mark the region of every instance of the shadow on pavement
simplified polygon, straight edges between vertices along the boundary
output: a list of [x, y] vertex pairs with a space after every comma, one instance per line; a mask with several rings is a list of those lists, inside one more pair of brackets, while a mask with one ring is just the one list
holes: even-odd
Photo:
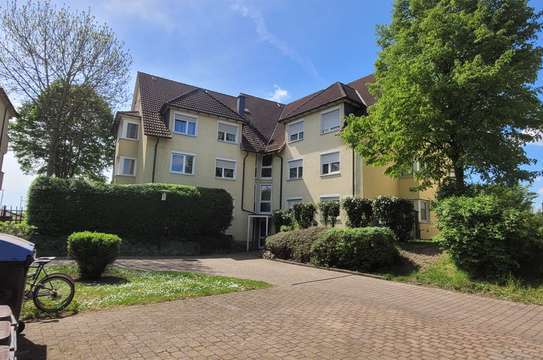
[[18, 350], [16, 355], [18, 360], [42, 360], [47, 359], [47, 345], [36, 344], [28, 339], [23, 334], [18, 336]]

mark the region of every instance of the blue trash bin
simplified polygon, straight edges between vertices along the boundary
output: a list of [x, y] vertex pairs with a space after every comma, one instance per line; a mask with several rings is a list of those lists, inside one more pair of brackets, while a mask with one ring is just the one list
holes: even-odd
[[0, 233], [0, 305], [7, 305], [11, 307], [14, 316], [17, 320], [20, 315], [24, 294], [27, 274], [29, 266], [34, 260], [35, 251], [34, 244], [30, 242], [12, 235]]

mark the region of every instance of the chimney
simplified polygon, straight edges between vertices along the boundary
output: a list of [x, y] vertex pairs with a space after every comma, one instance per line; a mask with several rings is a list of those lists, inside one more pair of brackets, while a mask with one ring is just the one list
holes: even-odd
[[244, 116], [245, 111], [246, 107], [245, 105], [246, 101], [245, 95], [241, 94], [237, 97], [237, 112], [242, 116]]

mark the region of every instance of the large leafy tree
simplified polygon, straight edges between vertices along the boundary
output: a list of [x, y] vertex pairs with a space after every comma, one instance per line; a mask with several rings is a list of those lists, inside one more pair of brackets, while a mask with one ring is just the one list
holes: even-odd
[[380, 52], [376, 65], [376, 82], [369, 88], [378, 100], [369, 109], [367, 116], [349, 118], [343, 137], [372, 165], [387, 165], [387, 173], [394, 176], [410, 170], [416, 160], [421, 165], [416, 172], [423, 188], [454, 173], [456, 191], [464, 191], [467, 175], [476, 174], [482, 181], [512, 183], [520, 180], [529, 180], [536, 174], [523, 169], [523, 165], [534, 163], [533, 159], [528, 158], [523, 148], [526, 143], [538, 140], [543, 128], [543, 106], [538, 97], [540, 89], [533, 86], [541, 66], [543, 49], [536, 45], [537, 32], [542, 28], [541, 15], [528, 6], [526, 0], [396, 0], [392, 23], [378, 28]]
[[[80, 111], [77, 107], [83, 105], [83, 100], [78, 94], [85, 92], [93, 96], [84, 105], [87, 117], [90, 113], [90, 105], [98, 105], [96, 111], [102, 121], [103, 104], [97, 97], [102, 98], [111, 108], [126, 100], [128, 75], [131, 58], [123, 45], [107, 25], [99, 24], [89, 11], [75, 12], [66, 7], [57, 7], [48, 0], [7, 0], [0, 7], [0, 82], [20, 99], [27, 102], [21, 113], [21, 117], [10, 136], [14, 143], [17, 157], [23, 161], [23, 168], [28, 171], [34, 170], [38, 161], [44, 165], [37, 168], [48, 176], [69, 176], [80, 173], [96, 173], [96, 166], [104, 166], [106, 162], [100, 161], [94, 165], [89, 162], [66, 168], [67, 154], [77, 154], [77, 149], [67, 149], [63, 142], [66, 138], [65, 131], [72, 131], [63, 128], [64, 124], [75, 124], [74, 115]], [[25, 138], [16, 138], [26, 132], [31, 133], [37, 129], [49, 131], [35, 140], [43, 151], [35, 151], [33, 142]], [[86, 132], [87, 140], [100, 144], [108, 141], [108, 137], [102, 137], [103, 131]], [[99, 147], [87, 147], [86, 151], [99, 150]], [[27, 154], [33, 154], [38, 157], [32, 161]], [[93, 155], [99, 158], [103, 155], [101, 151]], [[29, 116], [39, 110], [39, 116]], [[112, 124], [104, 124], [108, 131]], [[83, 164], [90, 167], [83, 169]], [[76, 157], [91, 156], [87, 154]]]
[[[24, 103], [15, 122], [10, 124], [10, 132], [11, 144], [23, 171], [30, 173], [46, 174], [50, 169], [50, 164], [54, 164], [52, 171], [55, 176], [66, 178], [81, 176], [97, 180], [103, 179], [102, 170], [109, 165], [114, 153], [114, 138], [111, 130], [113, 119], [112, 112], [108, 105], [90, 86], [73, 85], [67, 92], [61, 82], [55, 82], [35, 100]], [[69, 113], [60, 116], [58, 112], [65, 108], [70, 108]], [[50, 146], [55, 146], [57, 151], [51, 153]]]

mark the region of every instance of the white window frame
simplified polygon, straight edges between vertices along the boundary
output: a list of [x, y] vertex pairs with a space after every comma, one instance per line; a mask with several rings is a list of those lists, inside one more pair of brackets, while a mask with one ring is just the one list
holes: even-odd
[[[237, 174], [237, 161], [233, 159], [224, 158], [220, 158], [218, 157], [216, 158], [215, 159], [215, 164], [214, 171], [215, 177], [216, 179], [227, 180], [236, 180]], [[221, 169], [223, 169], [222, 174], [222, 176], [217, 176], [216, 173], [217, 164], [217, 160], [231, 162], [235, 163], [234, 164], [233, 178], [225, 177], [224, 176], [224, 168]]]
[[[273, 210], [272, 208], [273, 204], [273, 185], [268, 183], [269, 184], [258, 184], [258, 213], [261, 214], [271, 214]], [[262, 187], [270, 187], [270, 200], [262, 201]], [[264, 203], [269, 203], [270, 205], [270, 211], [268, 212], [261, 211], [261, 204]]]
[[[303, 168], [304, 170], [303, 158], [296, 158], [287, 161], [288, 173], [288, 180], [299, 180], [303, 179]], [[296, 167], [297, 171], [297, 177], [291, 177], [290, 174], [291, 166], [290, 168], [290, 163], [295, 162], [297, 161], [301, 161], [302, 163], [301, 167], [302, 169], [302, 176], [299, 175], [299, 167]]]
[[[196, 165], [196, 156], [195, 154], [179, 151], [171, 151], [170, 158], [170, 164], [169, 169], [171, 174], [187, 175], [191, 176], [195, 175]], [[183, 165], [183, 171], [174, 171], [172, 168], [173, 164], [173, 160], [174, 154], [176, 155], [180, 155], [184, 156]], [[193, 156], [192, 173], [189, 173], [185, 172], [186, 156]]]
[[[173, 113], [171, 123], [171, 129], [172, 133], [179, 135], [181, 135], [191, 137], [197, 137], [198, 135], [198, 117], [194, 115], [180, 112], [176, 111], [173, 111]], [[176, 115], [178, 115], [189, 118], [192, 120], [187, 120], [186, 132], [185, 133], [178, 131], [175, 130]], [[195, 123], [195, 134], [193, 135], [189, 134], [188, 131], [189, 125], [188, 125], [191, 121]]]
[[[415, 210], [417, 211], [419, 223], [426, 224], [430, 223], [431, 209], [431, 201], [429, 200], [422, 199], [418, 199], [416, 200], [415, 201]], [[421, 213], [422, 206], [421, 206], [424, 201], [427, 205], [427, 212], [424, 214], [427, 215], [427, 219], [423, 219], [422, 216], [422, 211]]]
[[[125, 156], [120, 156], [119, 159], [119, 163], [117, 167], [117, 174], [115, 175], [121, 176], [134, 177], [136, 176], [137, 166], [137, 159], [133, 157]], [[134, 162], [134, 173], [132, 174], [127, 174], [123, 173], [124, 164], [124, 160], [133, 160]]]
[[[341, 154], [340, 150], [333, 150], [321, 153], [320, 152], [319, 160], [319, 164], [320, 168], [319, 171], [321, 176], [329, 176], [340, 175], [341, 173]], [[339, 170], [337, 171], [332, 172], [331, 169], [331, 162], [327, 163], [323, 163], [322, 160], [322, 156], [325, 155], [333, 154], [334, 153], [338, 153]], [[324, 174], [322, 169], [324, 164], [329, 164], [328, 169], [329, 167], [329, 172]]]
[[[223, 121], [218, 121], [217, 124], [217, 141], [224, 143], [233, 144], [239, 144], [239, 140], [240, 128], [239, 124]], [[221, 124], [229, 126], [236, 127], [236, 131], [235, 136], [236, 137], [235, 141], [230, 141], [226, 140], [226, 132], [225, 135], [225, 139], [221, 141], [218, 137], [219, 131], [219, 125]]]
[[[341, 130], [341, 109], [338, 105], [337, 107], [330, 108], [320, 112], [320, 134], [323, 135], [337, 132]], [[328, 113], [336, 111], [337, 109], [338, 113], [339, 119], [339, 123], [337, 129], [333, 128], [327, 129], [323, 129], [322, 116]]]
[[[126, 119], [122, 119], [122, 123], [121, 136], [122, 139], [133, 141], [138, 141], [139, 139], [140, 126], [140, 122], [134, 120]], [[127, 136], [127, 132], [128, 126], [129, 123], [137, 126], [136, 138], [131, 138]]]
[[[287, 124], [286, 129], [286, 134], [287, 142], [289, 143], [293, 143], [301, 141], [303, 141], [305, 136], [305, 126], [304, 119], [302, 119]], [[297, 136], [295, 140], [291, 140], [290, 138], [289, 127], [298, 124], [301, 123], [303, 128], [301, 132], [294, 133], [297, 135]], [[302, 136], [300, 139], [300, 134], [302, 134]]]
[[290, 202], [302, 203], [303, 202], [303, 198], [301, 197], [291, 197], [286, 199], [286, 206], [287, 210], [293, 209], [294, 203], [291, 207], [290, 205]]
[[[259, 178], [262, 179], [268, 179], [266, 180], [272, 179], [273, 175], [273, 154], [263, 154], [260, 159], [260, 167]], [[271, 165], [265, 166], [263, 165], [263, 161], [265, 156], [271, 156]], [[262, 173], [263, 169], [271, 169], [272, 173], [272, 176], [266, 177], [262, 176]]]

